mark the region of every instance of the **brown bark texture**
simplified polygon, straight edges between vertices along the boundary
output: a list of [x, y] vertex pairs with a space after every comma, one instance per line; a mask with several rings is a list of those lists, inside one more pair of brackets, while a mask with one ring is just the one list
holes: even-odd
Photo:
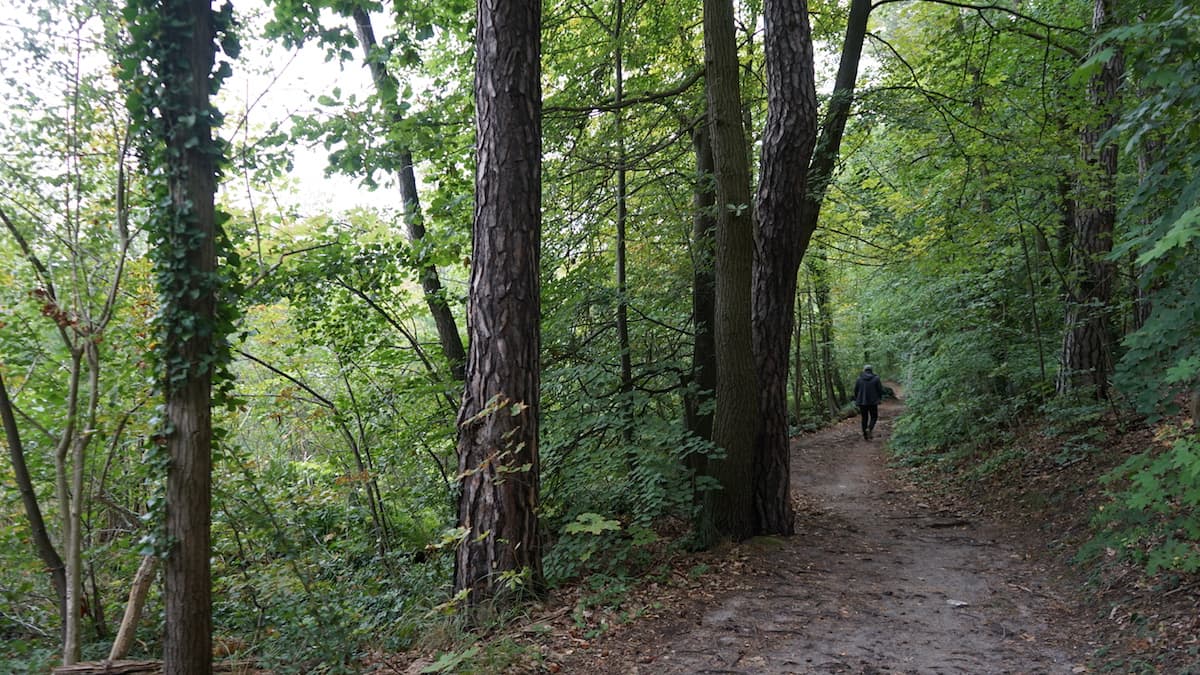
[[806, 248], [809, 239], [817, 226], [821, 205], [833, 176], [834, 169], [840, 153], [840, 145], [851, 108], [871, 6], [871, 0], [852, 0], [835, 84], [821, 128], [810, 166], [808, 187], [805, 194], [802, 216], [801, 242], [801, 256]]
[[212, 366], [213, 342], [212, 331], [204, 329], [215, 325], [216, 305], [215, 288], [198, 280], [216, 273], [215, 210], [216, 168], [212, 154], [209, 92], [209, 78], [214, 61], [212, 10], [209, 0], [189, 0], [184, 16], [170, 17], [164, 40], [177, 40], [187, 54], [189, 74], [185, 109], [194, 121], [178, 119], [168, 120], [170, 153], [182, 164], [172, 171], [169, 186], [173, 207], [192, 214], [191, 224], [184, 233], [177, 234], [160, 245], [186, 250], [191, 283], [199, 288], [169, 289], [182, 310], [181, 315], [193, 317], [195, 328], [190, 339], [180, 339], [183, 328], [169, 329], [164, 349], [167, 358], [187, 364], [187, 376], [178, 383], [168, 376], [165, 388], [165, 415], [173, 430], [165, 436], [170, 462], [167, 473], [166, 533], [171, 545], [164, 564], [166, 630], [162, 655], [166, 674], [211, 674], [211, 585], [210, 552], [212, 441], [211, 400]]
[[[1113, 244], [1113, 231], [1116, 219], [1115, 190], [1118, 147], [1110, 141], [1100, 145], [1100, 139], [1117, 121], [1118, 90], [1123, 73], [1123, 60], [1119, 52], [1112, 55], [1089, 83], [1089, 100], [1100, 119], [1081, 130], [1083, 169], [1080, 175], [1074, 219], [1074, 228], [1070, 262], [1072, 275], [1068, 282], [1065, 328], [1057, 390], [1062, 393], [1081, 387], [1090, 387], [1099, 399], [1108, 396], [1108, 378], [1112, 371], [1112, 349], [1111, 302], [1116, 269], [1115, 263], [1109, 259]], [[1098, 34], [1110, 26], [1113, 10], [1113, 0], [1096, 0], [1093, 18], [1093, 31]]]
[[742, 121], [738, 58], [732, 0], [703, 0], [706, 88], [717, 200], [715, 315], [714, 329], [717, 358], [717, 389], [713, 441], [724, 450], [725, 458], [709, 462], [709, 474], [719, 482], [722, 489], [706, 492], [700, 520], [700, 540], [710, 544], [720, 537], [742, 540], [754, 534], [753, 481], [754, 442], [758, 426], [757, 387], [751, 335], [751, 279], [753, 259], [753, 227], [748, 148]]
[[803, 232], [801, 217], [808, 184], [809, 163], [816, 143], [817, 120], [812, 41], [806, 0], [767, 0], [764, 4], [764, 45], [766, 61], [768, 112], [762, 144], [758, 193], [758, 221], [753, 274], [753, 350], [757, 369], [760, 425], [756, 439], [754, 459], [756, 532], [789, 536], [795, 530], [790, 494], [790, 462], [787, 408], [787, 381], [798, 267], [810, 234]]
[[527, 575], [528, 589], [540, 590], [542, 579], [537, 513], [539, 493], [538, 476], [540, 249], [540, 3], [536, 0], [478, 0], [475, 79], [477, 140], [476, 199], [468, 309], [469, 348], [466, 387], [459, 415], [459, 525], [468, 532], [456, 552], [454, 590], [468, 592], [466, 599], [471, 606], [489, 599], [501, 600], [521, 588], [514, 575]]

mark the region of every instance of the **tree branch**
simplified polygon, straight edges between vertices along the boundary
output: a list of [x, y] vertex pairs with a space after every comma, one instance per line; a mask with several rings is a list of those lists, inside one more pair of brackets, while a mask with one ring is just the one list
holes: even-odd
[[[952, 0], [920, 0], [932, 4], [939, 4], [962, 9], [973, 10], [980, 13], [988, 11], [994, 11], [1008, 14], [1014, 17], [1034, 24], [1045, 29], [1086, 36], [1089, 32], [1083, 29], [1056, 25], [1045, 22], [1006, 6], [995, 4], [979, 5], [963, 2], [956, 2]], [[887, 4], [910, 1], [911, 0], [877, 0], [872, 6], [872, 10]]]
[[673, 88], [660, 91], [648, 93], [637, 96], [625, 97], [619, 102], [614, 100], [582, 106], [545, 106], [542, 114], [557, 113], [576, 113], [613, 112], [624, 108], [674, 97], [684, 93], [703, 77], [705, 69], [701, 68], [693, 72]]

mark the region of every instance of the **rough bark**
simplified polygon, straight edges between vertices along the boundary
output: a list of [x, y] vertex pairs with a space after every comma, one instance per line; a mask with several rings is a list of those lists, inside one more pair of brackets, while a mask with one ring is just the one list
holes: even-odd
[[806, 0], [765, 0], [764, 11], [768, 112], [763, 140], [757, 201], [758, 217], [753, 279], [753, 348], [758, 377], [760, 426], [754, 447], [756, 532], [789, 536], [795, 530], [790, 494], [790, 460], [787, 411], [787, 381], [798, 269], [808, 238], [802, 229], [801, 215], [808, 183], [809, 164], [816, 141], [817, 121], [812, 42]]
[[753, 476], [754, 446], [758, 425], [757, 402], [758, 391], [751, 338], [751, 291], [753, 251], [753, 228], [748, 149], [742, 119], [738, 60], [732, 0], [705, 0], [703, 4], [707, 99], [717, 198], [715, 313], [714, 327], [717, 358], [717, 391], [713, 440], [726, 453], [723, 459], [709, 462], [709, 474], [721, 484], [721, 490], [706, 491], [697, 527], [701, 545], [712, 545], [720, 536], [738, 540], [754, 535]]
[[[418, 271], [425, 301], [435, 324], [443, 354], [449, 365], [452, 377], [459, 382], [465, 379], [465, 350], [456, 320], [447, 301], [437, 268], [432, 265], [425, 265]], [[396, 81], [375, 53], [378, 47], [370, 17], [361, 7], [355, 7], [353, 11], [357, 34], [377, 92], [390, 114], [394, 124], [404, 122], [398, 106]], [[418, 244], [426, 236], [411, 150], [406, 147], [400, 150], [398, 176], [407, 236], [411, 243]]]
[[[1123, 59], [1116, 52], [1092, 79], [1089, 86], [1089, 101], [1099, 118], [1081, 131], [1083, 169], [1081, 173], [1074, 219], [1070, 285], [1066, 306], [1066, 319], [1057, 389], [1060, 394], [1082, 387], [1090, 388], [1099, 399], [1108, 396], [1108, 379], [1112, 369], [1112, 334], [1110, 308], [1115, 277], [1115, 263], [1108, 258], [1112, 248], [1116, 210], [1114, 194], [1117, 165], [1117, 146], [1110, 141], [1100, 145], [1100, 139], [1117, 121], [1116, 108], [1118, 89], [1123, 72]], [[1097, 35], [1110, 26], [1113, 12], [1113, 0], [1096, 0], [1093, 17], [1093, 30]]]
[[456, 553], [454, 586], [472, 606], [490, 599], [503, 603], [522, 587], [515, 580], [522, 574], [530, 589], [540, 590], [542, 579], [537, 513], [538, 493], [540, 183], [540, 3], [535, 0], [478, 0], [475, 83], [477, 140], [476, 200], [468, 310], [469, 351], [465, 394], [459, 416], [459, 468], [462, 483], [458, 510], [460, 527], [467, 532]]
[[[164, 357], [186, 365], [186, 376], [180, 381], [168, 376], [165, 383], [165, 411], [171, 430], [164, 439], [170, 462], [167, 472], [166, 509], [166, 534], [171, 545], [164, 566], [166, 632], [162, 653], [166, 673], [211, 673], [211, 591], [210, 548], [212, 444], [211, 404], [213, 344], [212, 331], [190, 330], [185, 326], [167, 327]], [[199, 280], [216, 272], [214, 195], [216, 186], [209, 99], [209, 78], [214, 62], [214, 30], [210, 0], [188, 0], [187, 5], [168, 3], [167, 11], [179, 11], [183, 16], [166, 17], [164, 40], [172, 40], [182, 46], [187, 59], [185, 88], [172, 110], [190, 119], [167, 119], [170, 154], [179, 165], [170, 172], [169, 189], [173, 207], [192, 216], [187, 230], [160, 243], [171, 251], [186, 251], [191, 288], [164, 288], [165, 302], [176, 302], [180, 310], [173, 315], [187, 317], [197, 326], [215, 326], [216, 309], [215, 288]]]

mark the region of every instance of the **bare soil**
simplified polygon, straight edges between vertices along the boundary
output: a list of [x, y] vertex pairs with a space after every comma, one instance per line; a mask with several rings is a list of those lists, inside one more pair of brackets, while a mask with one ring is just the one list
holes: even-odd
[[678, 673], [1082, 673], [1100, 638], [1088, 627], [1078, 579], [1067, 578], [1063, 567], [1031, 553], [1045, 548], [1044, 535], [942, 505], [937, 498], [906, 482], [887, 465], [884, 445], [903, 404], [891, 400], [883, 405], [874, 440], [863, 440], [857, 418], [795, 440], [792, 452], [793, 494], [797, 509], [796, 536], [784, 538], [762, 538], [687, 559], [693, 574], [678, 570], [671, 578], [642, 590], [629, 604], [637, 618], [614, 616], [600, 635], [578, 629], [580, 618], [545, 617], [532, 628], [543, 651], [542, 672], [647, 674]]

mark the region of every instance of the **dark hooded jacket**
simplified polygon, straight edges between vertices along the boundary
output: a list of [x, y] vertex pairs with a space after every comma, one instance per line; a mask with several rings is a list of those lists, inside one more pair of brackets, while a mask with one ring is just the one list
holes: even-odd
[[883, 395], [883, 387], [880, 377], [871, 372], [863, 372], [856, 381], [854, 389], [854, 400], [856, 404], [860, 406], [869, 405], [877, 405], [881, 402]]

